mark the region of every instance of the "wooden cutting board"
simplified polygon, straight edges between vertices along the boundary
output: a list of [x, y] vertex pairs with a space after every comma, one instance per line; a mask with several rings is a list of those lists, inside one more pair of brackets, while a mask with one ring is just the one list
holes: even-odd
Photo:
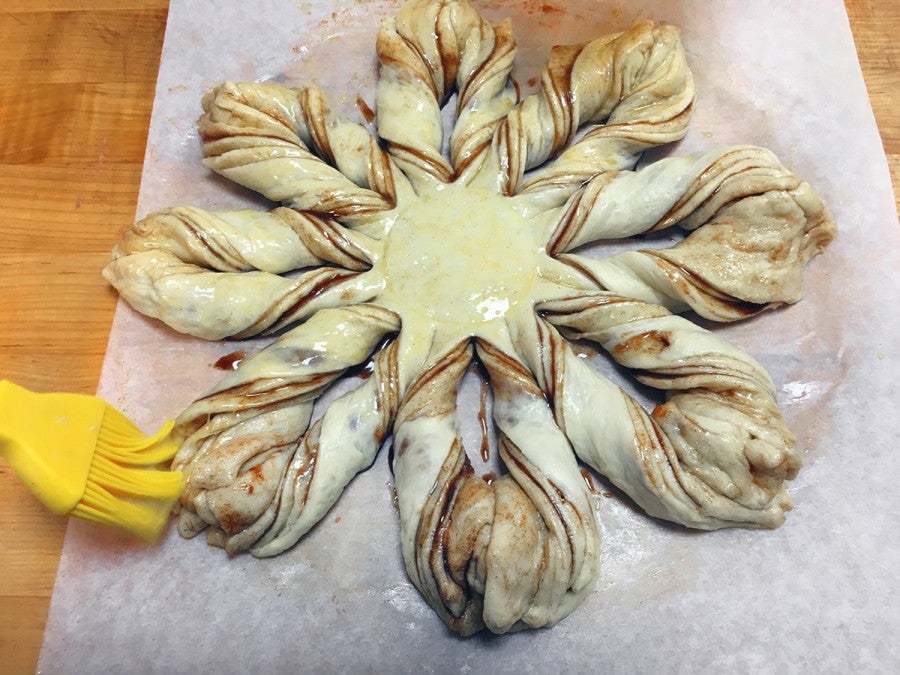
[[[132, 222], [168, 6], [167, 0], [5, 0], [0, 16], [0, 376], [42, 391], [59, 390], [94, 393], [117, 298], [99, 274], [119, 233]], [[0, 461], [0, 671], [32, 673], [36, 664], [65, 529], [65, 520], [48, 515]], [[895, 194], [900, 194], [900, 54], [895, 37], [900, 31], [900, 5], [890, 0], [847, 0], [846, 4], [869, 91], [892, 172]]]

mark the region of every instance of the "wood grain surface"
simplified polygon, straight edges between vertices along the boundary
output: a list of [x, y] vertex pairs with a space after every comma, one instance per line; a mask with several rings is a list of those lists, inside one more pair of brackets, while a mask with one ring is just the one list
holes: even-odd
[[[168, 0], [4, 0], [0, 15], [0, 376], [37, 390], [94, 393], [117, 298], [99, 274], [118, 235], [133, 218], [167, 12]], [[35, 670], [66, 524], [64, 519], [49, 516], [0, 459], [0, 672], [23, 673]], [[890, 0], [846, 0], [846, 4], [868, 88], [891, 169], [896, 195], [900, 173], [900, 50], [895, 36], [900, 32], [900, 4]]]

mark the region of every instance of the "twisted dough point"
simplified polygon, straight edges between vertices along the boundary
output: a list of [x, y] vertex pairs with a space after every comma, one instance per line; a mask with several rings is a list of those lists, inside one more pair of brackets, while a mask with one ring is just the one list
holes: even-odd
[[317, 268], [292, 278], [254, 271], [237, 274], [210, 272], [195, 265], [184, 263], [176, 256], [166, 251], [144, 251], [111, 262], [104, 271], [104, 276], [136, 310], [147, 316], [160, 319], [176, 331], [209, 340], [231, 338], [240, 339], [259, 334], [269, 334], [305, 319], [321, 309], [368, 301], [373, 294], [356, 272], [328, 267]]
[[492, 144], [493, 161], [490, 171], [500, 171], [500, 190], [509, 196], [518, 193], [525, 171], [543, 163], [568, 145], [581, 125], [606, 121], [605, 125], [592, 130], [559, 157], [555, 163], [531, 179], [520, 189], [544, 201], [546, 207], [558, 205], [581, 183], [600, 172], [632, 167], [643, 149], [681, 139], [687, 131], [694, 92], [692, 74], [687, 67], [677, 28], [645, 21], [622, 33], [603, 37], [583, 45], [555, 47], [543, 71], [541, 91], [528, 97], [513, 110], [497, 129]]
[[692, 157], [661, 160], [637, 172], [609, 173], [596, 177], [570, 199], [561, 214], [547, 247], [553, 255], [597, 239], [622, 237], [677, 225], [695, 232], [670, 249], [625, 252], [597, 261], [578, 256], [558, 255], [559, 259], [577, 268], [601, 289], [661, 305], [676, 313], [690, 308], [707, 318], [719, 321], [737, 320], [781, 304], [797, 302], [802, 296], [802, 267], [829, 244], [836, 232], [834, 221], [810, 186], [783, 167], [769, 150], [753, 147], [736, 147]]
[[[449, 182], [488, 144], [499, 121], [515, 104], [515, 92], [508, 80], [515, 56], [515, 45], [509, 20], [493, 28], [465, 0], [413, 0], [402, 7], [394, 18], [386, 20], [378, 34], [377, 49], [381, 70], [377, 92], [378, 134], [389, 143], [390, 153], [418, 186], [432, 182]], [[443, 135], [441, 109], [454, 86], [458, 89], [457, 118], [450, 142], [450, 164], [442, 155]]]
[[365, 224], [368, 216], [393, 208], [403, 179], [376, 141], [364, 128], [330, 112], [321, 91], [313, 87], [294, 90], [270, 83], [236, 83], [226, 82], [206, 94], [203, 99], [204, 114], [198, 122], [206, 165], [218, 173], [271, 199], [299, 210], [310, 211], [336, 218], [355, 226]]
[[471, 358], [471, 347], [463, 341], [420, 376], [411, 386], [401, 406], [395, 427], [394, 469], [401, 520], [402, 549], [410, 578], [452, 630], [468, 635], [485, 626], [496, 634], [527, 626], [549, 626], [569, 614], [591, 588], [597, 575], [597, 535], [585, 486], [565, 437], [553, 423], [552, 415], [534, 381], [522, 366], [489, 344], [479, 343], [478, 351], [491, 376], [495, 394], [495, 418], [499, 427], [499, 453], [510, 473], [489, 484], [474, 474], [455, 427], [456, 387]]
[[[705, 530], [726, 527], [778, 527], [791, 505], [782, 483], [794, 477], [802, 463], [793, 436], [784, 424], [776, 404], [773, 384], [763, 368], [738, 348], [661, 307], [607, 293], [595, 293], [544, 303], [539, 308], [546, 320], [539, 318], [519, 336], [518, 345], [534, 339], [537, 346], [529, 352], [529, 361], [553, 404], [557, 420], [581, 458], [627, 493], [651, 515]], [[579, 359], [547, 321], [566, 330], [568, 337], [596, 341], [621, 365], [632, 370], [641, 383], [667, 392], [667, 401], [648, 415], [634, 400]]]
[[281, 207], [267, 213], [248, 209], [229, 212], [211, 212], [188, 206], [163, 209], [151, 214], [135, 224], [124, 234], [113, 250], [112, 257], [114, 261], [134, 253], [154, 251], [168, 251], [185, 263], [221, 272], [244, 272], [254, 270], [280, 274], [308, 267], [329, 263], [360, 272], [371, 267], [373, 242], [365, 236], [343, 227], [335, 221]]
[[209, 527], [209, 542], [224, 547], [230, 553], [248, 549], [257, 556], [274, 555], [290, 547], [325, 514], [354, 475], [369, 466], [391, 425], [399, 400], [396, 350], [390, 347], [379, 352], [372, 377], [355, 390], [335, 400], [313, 427], [307, 430], [315, 399], [346, 369], [363, 361], [385, 335], [399, 329], [399, 319], [391, 312], [370, 304], [321, 312], [230, 373], [213, 392], [193, 403], [178, 419], [172, 436], [181, 444], [172, 467], [184, 472], [186, 486], [181, 498], [179, 532], [188, 538]]
[[[190, 206], [158, 211], [135, 224], [117, 244], [103, 275], [132, 306], [146, 315], [159, 318], [177, 331], [208, 339], [249, 336], [278, 328], [309, 315], [314, 309], [346, 303], [340, 293], [357, 272], [371, 267], [373, 241], [332, 221], [280, 207], [269, 213], [247, 210], [213, 213]], [[351, 270], [324, 268], [307, 272], [294, 279], [281, 278], [278, 274], [330, 262]]]

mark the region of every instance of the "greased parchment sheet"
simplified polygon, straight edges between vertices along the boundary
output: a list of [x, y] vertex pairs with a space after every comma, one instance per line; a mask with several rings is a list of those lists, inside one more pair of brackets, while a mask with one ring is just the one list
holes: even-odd
[[[705, 671], [784, 672], [897, 671], [900, 665], [898, 594], [898, 393], [900, 236], [887, 167], [864, 87], [843, 5], [837, 0], [728, 2], [474, 1], [493, 20], [512, 16], [520, 53], [516, 77], [528, 92], [552, 44], [584, 41], [647, 17], [680, 25], [698, 90], [691, 133], [665, 153], [679, 154], [740, 142], [767, 146], [818, 190], [840, 224], [838, 240], [806, 269], [806, 300], [791, 308], [716, 329], [755, 356], [774, 376], [783, 410], [805, 454], [805, 468], [790, 488], [796, 507], [779, 531], [695, 533], [646, 518], [603, 482], [595, 503], [602, 539], [602, 573], [597, 588], [571, 616], [552, 629], [462, 640], [450, 634], [405, 578], [385, 447], [372, 468], [352, 482], [337, 505], [298, 546], [271, 560], [236, 557], [171, 532], [157, 547], [146, 549], [109, 531], [72, 521], [57, 577], [39, 668], [44, 673], [126, 672], [590, 672]], [[202, 167], [195, 125], [202, 93], [218, 81], [272, 79], [294, 86], [318, 82], [333, 105], [360, 122], [357, 95], [372, 105], [376, 73], [374, 38], [381, 17], [396, 9], [398, 2], [268, 0], [251, 3], [172, 0], [136, 217], [172, 203], [223, 209], [262, 202]], [[222, 376], [212, 365], [218, 357], [239, 348], [254, 352], [262, 343], [210, 344], [177, 335], [120, 304], [113, 328], [99, 391], [149, 430], [175, 414]], [[477, 411], [477, 382], [470, 376], [463, 388], [460, 415], [465, 426]], [[470, 428], [469, 455], [478, 453]]]

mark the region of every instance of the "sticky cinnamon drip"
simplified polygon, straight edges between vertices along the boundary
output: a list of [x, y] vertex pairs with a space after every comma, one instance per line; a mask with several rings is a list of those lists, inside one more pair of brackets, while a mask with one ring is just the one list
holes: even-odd
[[238, 350], [220, 357], [214, 364], [214, 368], [221, 370], [236, 370], [244, 359], [246, 358], [246, 352], [243, 350]]
[[483, 379], [481, 383], [480, 400], [480, 406], [478, 414], [478, 419], [480, 426], [482, 435], [480, 451], [481, 457], [484, 462], [490, 461], [490, 449], [488, 433], [487, 418], [487, 398], [489, 385], [487, 381]]
[[375, 118], [375, 114], [374, 110], [370, 107], [360, 95], [357, 95], [356, 100], [356, 104], [367, 123], [371, 124]]
[[591, 473], [587, 469], [583, 468], [580, 471], [580, 472], [590, 492], [596, 494], [600, 494], [593, 480]]

